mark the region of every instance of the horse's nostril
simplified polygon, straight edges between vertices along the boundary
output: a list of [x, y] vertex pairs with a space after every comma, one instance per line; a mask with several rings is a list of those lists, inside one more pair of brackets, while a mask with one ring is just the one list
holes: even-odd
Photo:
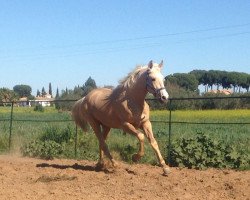
[[166, 96], [162, 96], [162, 100], [167, 100], [167, 97]]

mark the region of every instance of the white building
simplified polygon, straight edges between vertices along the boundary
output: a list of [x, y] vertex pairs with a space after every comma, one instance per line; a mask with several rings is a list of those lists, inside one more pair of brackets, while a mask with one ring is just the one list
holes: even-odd
[[54, 97], [53, 99], [51, 95], [46, 93], [45, 95], [41, 96], [35, 97], [35, 101], [34, 99], [35, 104], [39, 104], [43, 106], [44, 107], [51, 106], [51, 101], [54, 101]]

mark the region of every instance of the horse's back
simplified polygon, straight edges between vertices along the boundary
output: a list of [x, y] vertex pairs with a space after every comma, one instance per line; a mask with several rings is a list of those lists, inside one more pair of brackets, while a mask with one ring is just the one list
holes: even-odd
[[89, 120], [95, 120], [106, 126], [114, 128], [118, 128], [120, 127], [119, 118], [117, 115], [117, 108], [112, 100], [111, 95], [113, 90], [106, 88], [99, 88], [91, 91], [84, 99], [82, 103], [84, 104], [83, 106], [85, 117]]
[[95, 111], [102, 112], [107, 112], [107, 109], [110, 109], [110, 103], [111, 105], [110, 99], [110, 95], [112, 92], [112, 90], [107, 88], [99, 88], [91, 91], [84, 99], [83, 103], [86, 104], [87, 109], [91, 112]]

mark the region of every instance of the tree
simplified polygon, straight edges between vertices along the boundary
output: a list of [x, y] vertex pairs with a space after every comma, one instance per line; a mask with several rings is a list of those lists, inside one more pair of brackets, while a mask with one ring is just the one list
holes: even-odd
[[220, 82], [219, 71], [217, 70], [209, 70], [208, 72], [210, 80], [210, 85], [208, 85], [212, 88], [210, 89], [213, 90], [213, 85], [217, 85], [217, 91], [219, 88], [220, 84], [221, 80]]
[[89, 77], [85, 83], [82, 88], [83, 92], [83, 96], [85, 96], [92, 90], [96, 88], [97, 88], [95, 80], [90, 77]]
[[24, 85], [20, 84], [22, 85], [17, 85], [13, 87], [14, 92], [18, 94], [19, 97], [30, 97], [31, 95], [32, 90], [30, 86], [28, 85]]
[[222, 86], [223, 88], [223, 79], [227, 74], [227, 72], [225, 71], [221, 71], [217, 70], [216, 73], [217, 71], [218, 75], [216, 82], [217, 86], [217, 90], [219, 90], [219, 87]]
[[36, 96], [38, 97], [42, 94], [41, 93], [38, 89], [37, 92]]
[[208, 91], [209, 85], [212, 91], [212, 87], [214, 83], [213, 80], [214, 82], [212, 74], [213, 73], [207, 72], [204, 74], [204, 78], [202, 79], [204, 79], [204, 83], [207, 87], [206, 91]]
[[208, 72], [205, 70], [194, 70], [189, 73], [195, 75], [196, 79], [198, 80], [199, 84], [200, 85], [204, 83], [204, 79], [203, 81], [204, 77], [204, 74]]
[[[56, 92], [55, 100], [58, 100], [60, 99], [58, 86]], [[55, 108], [59, 110], [60, 108], [60, 103], [57, 101], [55, 103]]]
[[50, 82], [49, 85], [49, 93], [52, 97], [52, 87]]
[[178, 81], [177, 77], [176, 77], [173, 75], [169, 75], [165, 77], [165, 82], [173, 85], [178, 85]]
[[44, 97], [46, 94], [45, 88], [43, 86], [42, 88], [42, 96]]
[[165, 79], [169, 81], [172, 84], [176, 84], [183, 88], [185, 88], [187, 90], [193, 91], [197, 91], [198, 89], [198, 85], [199, 83], [194, 74], [179, 73], [175, 73], [175, 74], [168, 76]]
[[229, 84], [233, 86], [233, 91], [236, 92], [236, 88], [239, 84], [240, 80], [240, 73], [236, 72], [229, 72], [228, 75], [228, 82], [231, 83]]
[[244, 87], [247, 91], [248, 92], [249, 92], [250, 82], [250, 75], [249, 73], [247, 77], [246, 85], [244, 85], [243, 89]]
[[[81, 98], [82, 97], [79, 93], [75, 93], [75, 90], [67, 89], [66, 87], [66, 90], [63, 90], [59, 99], [60, 100], [77, 100]], [[62, 102], [57, 102], [56, 107], [58, 109], [67, 110], [71, 110], [73, 105], [74, 105], [75, 102], [73, 101], [60, 101]], [[82, 94], [82, 89], [81, 92]]]
[[59, 89], [57, 87], [56, 94], [56, 99], [60, 98], [59, 97]]
[[229, 81], [228, 72], [224, 72], [222, 76], [222, 85], [223, 89], [226, 89], [231, 88], [231, 83]]
[[73, 91], [73, 93], [80, 97], [84, 96], [83, 95], [83, 90], [82, 89], [79, 85], [75, 87]]
[[240, 75], [238, 84], [239, 90], [238, 92], [241, 92], [241, 88], [245, 88], [246, 89], [248, 85], [247, 82], [248, 78], [248, 74], [244, 73], [240, 73], [239, 75], [239, 77]]
[[7, 88], [0, 88], [0, 104], [5, 106], [5, 102], [9, 102], [17, 100], [17, 96], [14, 91]]

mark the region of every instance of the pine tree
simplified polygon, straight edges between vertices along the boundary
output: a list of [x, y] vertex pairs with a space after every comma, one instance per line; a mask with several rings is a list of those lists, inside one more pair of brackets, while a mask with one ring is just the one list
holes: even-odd
[[97, 88], [95, 81], [95, 80], [90, 77], [89, 77], [85, 83], [82, 88], [83, 92], [83, 96], [85, 96], [91, 91], [96, 88]]
[[[55, 100], [58, 100], [60, 99], [58, 86], [56, 92]], [[55, 103], [55, 108], [58, 110], [61, 108], [60, 103], [57, 101]]]
[[57, 86], [56, 95], [56, 99], [60, 98], [59, 97], [59, 90]]
[[39, 97], [41, 94], [41, 93], [38, 89], [37, 91], [37, 95], [35, 96]]
[[49, 84], [49, 93], [51, 96], [52, 98], [52, 87], [50, 82]]
[[42, 91], [42, 96], [44, 97], [46, 94], [45, 88], [43, 86]]

